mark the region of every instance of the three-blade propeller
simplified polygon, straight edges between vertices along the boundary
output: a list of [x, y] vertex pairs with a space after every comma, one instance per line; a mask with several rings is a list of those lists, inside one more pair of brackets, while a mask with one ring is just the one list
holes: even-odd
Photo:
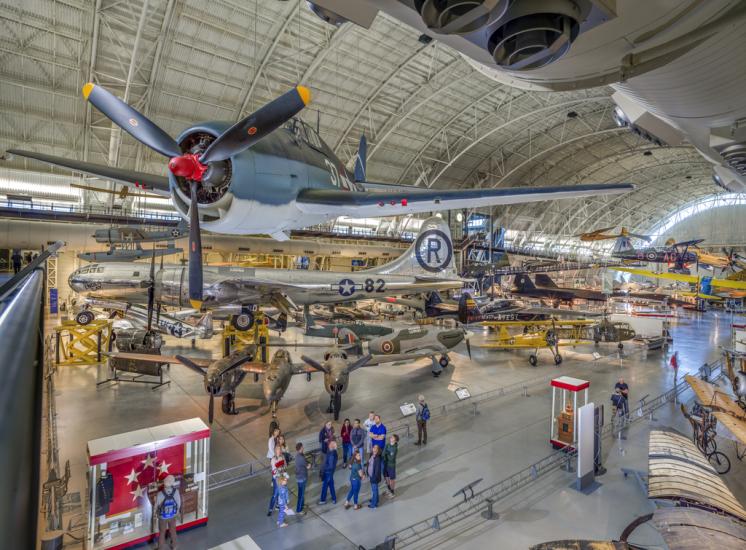
[[223, 161], [250, 148], [267, 135], [281, 126], [304, 108], [311, 100], [310, 90], [303, 86], [297, 86], [239, 121], [220, 135], [200, 155], [182, 151], [178, 143], [168, 134], [145, 116], [105, 89], [92, 83], [87, 83], [82, 90], [84, 97], [115, 124], [143, 144], [169, 158], [169, 170], [176, 176], [186, 178], [190, 186], [189, 296], [192, 307], [201, 308], [203, 300], [203, 292], [201, 234], [199, 224], [199, 185], [210, 163]]

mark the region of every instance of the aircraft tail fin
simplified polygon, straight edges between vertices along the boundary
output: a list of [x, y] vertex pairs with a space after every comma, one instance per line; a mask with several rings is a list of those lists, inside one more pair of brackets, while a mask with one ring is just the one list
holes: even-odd
[[200, 339], [208, 339], [212, 337], [214, 333], [213, 324], [213, 316], [212, 312], [208, 311], [200, 318], [195, 327], [196, 333]]
[[552, 288], [558, 288], [554, 281], [553, 281], [549, 275], [541, 273], [535, 274], [535, 280], [536, 284], [543, 287]]
[[457, 280], [459, 278], [455, 267], [454, 256], [454, 249], [449, 227], [446, 221], [439, 217], [435, 216], [423, 221], [418, 235], [413, 244], [397, 259], [382, 266], [364, 271], [371, 274], [392, 275], [404, 275], [413, 276], [424, 280], [431, 279]]
[[442, 303], [442, 299], [440, 295], [437, 291], [429, 292], [425, 301], [424, 309], [426, 316], [433, 316], [437, 315], [440, 311], [436, 306]]
[[527, 274], [523, 273], [524, 274], [519, 274], [515, 276], [514, 285], [518, 290], [520, 292], [531, 289], [535, 289], [535, 286]]
[[364, 134], [360, 138], [359, 146], [354, 167], [354, 182], [366, 182], [367, 160], [367, 140]]
[[468, 324], [470, 320], [478, 317], [481, 313], [478, 305], [473, 298], [468, 292], [462, 292], [462, 293], [459, 299], [458, 310], [458, 321], [463, 324]]
[[612, 254], [634, 251], [634, 248], [628, 235], [621, 235], [616, 239], [614, 247], [612, 251]]

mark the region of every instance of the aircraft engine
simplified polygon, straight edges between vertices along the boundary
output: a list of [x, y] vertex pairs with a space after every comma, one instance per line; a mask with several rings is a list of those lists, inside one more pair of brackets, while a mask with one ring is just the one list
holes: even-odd
[[505, 0], [415, 0], [415, 6], [428, 28], [442, 34], [454, 34], [459, 35], [468, 34], [484, 27], [503, 16], [507, 10], [509, 2]]
[[331, 10], [318, 5], [317, 3], [307, 0], [306, 4], [311, 11], [321, 19], [326, 22], [337, 27], [349, 21], [348, 19], [338, 14]]

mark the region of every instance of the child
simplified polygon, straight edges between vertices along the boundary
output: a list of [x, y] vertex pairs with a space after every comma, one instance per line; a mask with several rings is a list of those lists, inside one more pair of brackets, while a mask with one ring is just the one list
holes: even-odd
[[287, 474], [282, 474], [278, 480], [278, 492], [279, 514], [277, 524], [278, 527], [287, 527], [288, 525], [285, 520], [286, 514], [290, 514], [293, 510], [289, 510], [289, 492], [287, 487], [288, 479]]
[[354, 509], [358, 511], [361, 507], [358, 503], [358, 499], [362, 481], [365, 475], [362, 463], [361, 450], [357, 449], [353, 453], [350, 466], [351, 470], [350, 475], [351, 488], [345, 500], [344, 505], [345, 509], [349, 509], [354, 501]]
[[392, 499], [395, 495], [396, 465], [396, 459], [398, 451], [398, 444], [399, 438], [397, 434], [392, 434], [389, 439], [389, 441], [386, 445], [383, 452], [384, 476], [389, 491], [389, 495]]

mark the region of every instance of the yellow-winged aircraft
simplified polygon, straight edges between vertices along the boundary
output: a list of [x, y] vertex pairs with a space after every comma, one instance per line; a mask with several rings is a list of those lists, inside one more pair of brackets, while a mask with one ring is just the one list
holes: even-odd
[[[663, 272], [665, 273], [656, 273], [651, 271], [633, 268], [615, 267], [609, 268], [613, 270], [644, 276], [645, 277], [670, 280], [688, 283], [695, 286], [695, 290], [691, 293], [683, 293], [686, 295], [690, 295], [709, 300], [721, 300], [725, 297], [746, 297], [746, 281], [731, 279], [716, 279], [712, 277], [702, 277], [695, 275], [691, 275]], [[727, 296], [722, 296], [715, 294], [717, 292], [724, 292]]]

